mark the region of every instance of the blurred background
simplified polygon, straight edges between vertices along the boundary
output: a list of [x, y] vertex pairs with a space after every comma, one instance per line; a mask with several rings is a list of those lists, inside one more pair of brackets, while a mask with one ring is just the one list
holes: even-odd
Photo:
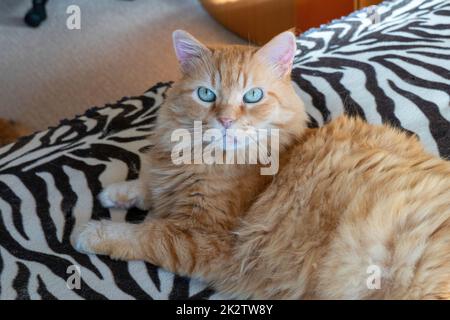
[[[250, 41], [257, 44], [262, 44], [275, 34], [294, 27], [298, 33], [347, 14], [355, 9], [379, 2], [375, 0], [165, 0], [50, 0], [46, 5], [47, 18], [36, 29], [24, 24], [24, 16], [31, 7], [31, 0], [0, 0], [0, 118], [12, 119], [22, 123], [32, 130], [41, 130], [58, 123], [60, 119], [69, 118], [82, 113], [89, 107], [115, 101], [124, 96], [139, 95], [157, 82], [178, 79], [178, 68], [172, 48], [171, 34], [174, 29], [185, 29], [206, 43], [228, 43], [245, 44]], [[81, 10], [81, 30], [69, 30], [65, 24], [69, 16], [66, 12], [69, 5], [78, 5]]]

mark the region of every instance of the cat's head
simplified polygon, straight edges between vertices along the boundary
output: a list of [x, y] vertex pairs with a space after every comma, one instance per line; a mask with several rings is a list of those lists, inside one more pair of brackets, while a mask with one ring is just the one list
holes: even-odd
[[173, 33], [174, 48], [183, 77], [170, 92], [167, 102], [161, 111], [160, 123], [172, 129], [181, 128], [193, 130], [194, 121], [202, 121], [204, 131], [212, 128], [221, 130], [224, 134], [231, 129], [238, 129], [244, 132], [250, 128], [263, 129], [280, 129], [280, 145], [289, 144], [300, 135], [306, 126], [306, 115], [302, 102], [292, 87], [290, 75], [296, 48], [295, 36], [290, 32], [281, 33], [261, 48], [250, 46], [227, 45], [221, 46], [206, 46], [185, 31], [178, 30]]

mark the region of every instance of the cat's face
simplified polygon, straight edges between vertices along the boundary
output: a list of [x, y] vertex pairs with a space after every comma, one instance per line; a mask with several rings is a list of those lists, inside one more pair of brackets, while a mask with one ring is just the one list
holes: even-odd
[[[224, 149], [244, 147], [236, 137], [256, 129], [284, 129], [288, 126], [292, 127], [292, 121], [298, 120], [300, 126], [305, 124], [298, 117], [303, 114], [303, 105], [293, 90], [290, 78], [290, 72], [296, 47], [294, 34], [288, 32], [282, 33], [262, 48], [239, 46], [207, 47], [184, 31], [175, 31], [173, 36], [175, 51], [183, 73], [183, 79], [175, 85], [170, 105], [172, 119], [180, 128], [193, 129], [194, 121], [201, 121], [203, 130], [213, 129], [220, 130], [223, 135], [223, 141], [218, 141]], [[234, 143], [223, 143], [227, 140], [234, 140]]]

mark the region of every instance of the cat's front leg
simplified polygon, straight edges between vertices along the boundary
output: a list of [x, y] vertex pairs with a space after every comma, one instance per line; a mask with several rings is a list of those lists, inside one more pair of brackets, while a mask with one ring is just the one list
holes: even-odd
[[142, 210], [147, 210], [151, 207], [148, 187], [143, 179], [137, 179], [123, 182], [114, 183], [108, 186], [98, 195], [98, 199], [105, 208], [111, 208], [128, 209], [132, 207], [136, 207]]
[[77, 251], [84, 253], [93, 253], [97, 254], [108, 255], [115, 259], [128, 260], [139, 260], [144, 259], [145, 255], [142, 251], [141, 239], [142, 229], [142, 225], [122, 222], [115, 222], [108, 220], [92, 220], [86, 224], [73, 230], [71, 238], [72, 244]]
[[143, 260], [162, 267], [170, 271], [183, 275], [198, 276], [208, 280], [214, 280], [223, 268], [224, 262], [230, 260], [232, 243], [234, 239], [233, 234], [222, 231], [200, 229], [183, 221], [179, 221], [168, 219], [154, 218], [139, 224], [134, 224], [123, 222], [115, 222], [107, 220], [97, 221], [92, 221], [72, 233], [72, 244], [79, 252], [107, 255], [114, 259], [127, 260]]

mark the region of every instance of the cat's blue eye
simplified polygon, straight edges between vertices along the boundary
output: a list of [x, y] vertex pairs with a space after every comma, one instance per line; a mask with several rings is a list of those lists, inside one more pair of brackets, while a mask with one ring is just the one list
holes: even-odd
[[256, 103], [260, 101], [263, 97], [264, 96], [263, 91], [261, 88], [253, 88], [248, 91], [245, 94], [243, 98], [244, 102], [247, 103]]
[[197, 91], [197, 96], [198, 94], [199, 99], [205, 102], [213, 102], [216, 100], [216, 96], [214, 92], [211, 90], [205, 87], [199, 87]]

